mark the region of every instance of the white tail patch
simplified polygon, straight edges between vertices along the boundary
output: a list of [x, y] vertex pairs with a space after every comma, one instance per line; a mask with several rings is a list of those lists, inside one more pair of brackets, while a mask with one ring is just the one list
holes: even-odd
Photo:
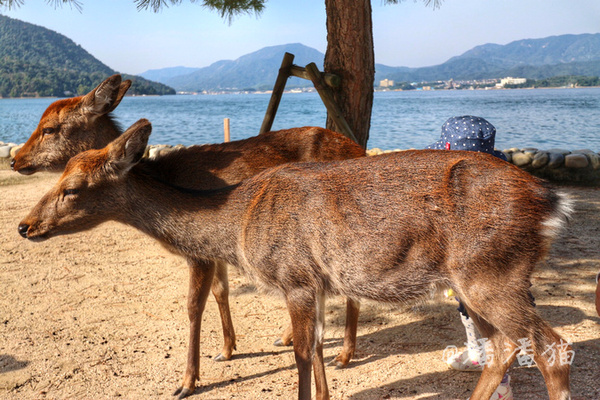
[[558, 204], [553, 214], [547, 219], [542, 222], [544, 228], [541, 233], [549, 239], [554, 239], [562, 229], [570, 217], [574, 210], [574, 201], [570, 196], [563, 192], [557, 192], [559, 199]]

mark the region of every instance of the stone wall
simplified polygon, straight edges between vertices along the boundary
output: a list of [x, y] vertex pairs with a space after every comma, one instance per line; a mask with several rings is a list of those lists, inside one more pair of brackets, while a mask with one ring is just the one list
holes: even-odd
[[[509, 162], [536, 176], [558, 183], [596, 186], [600, 186], [600, 154], [591, 150], [575, 150], [571, 151], [562, 149], [539, 150], [534, 148], [512, 148], [503, 151]], [[9, 169], [11, 160], [22, 145], [0, 142], [0, 169]], [[147, 155], [153, 157], [161, 153], [182, 146], [156, 145], [147, 147]], [[372, 155], [403, 150], [389, 150], [383, 151], [376, 148], [367, 151], [368, 155]]]

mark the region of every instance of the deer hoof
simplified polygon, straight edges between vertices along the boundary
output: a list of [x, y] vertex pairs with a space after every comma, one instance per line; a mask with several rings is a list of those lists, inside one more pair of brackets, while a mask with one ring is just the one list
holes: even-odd
[[337, 369], [341, 369], [345, 367], [345, 365], [339, 361], [335, 359], [332, 359], [328, 364], [328, 366], [333, 366]]
[[274, 342], [274, 346], [280, 347], [284, 347], [293, 345], [293, 342], [291, 341], [288, 343], [286, 343], [280, 338]]
[[215, 356], [213, 360], [217, 362], [227, 361], [230, 360], [231, 356], [227, 357], [221, 353], [216, 356]]
[[186, 388], [182, 387], [179, 387], [173, 394], [173, 396], [177, 396], [178, 399], [183, 399], [193, 394], [196, 391], [193, 389]]
[[345, 362], [338, 356], [330, 361], [328, 364], [328, 366], [333, 366], [337, 369], [341, 369], [345, 368], [349, 364], [349, 360]]

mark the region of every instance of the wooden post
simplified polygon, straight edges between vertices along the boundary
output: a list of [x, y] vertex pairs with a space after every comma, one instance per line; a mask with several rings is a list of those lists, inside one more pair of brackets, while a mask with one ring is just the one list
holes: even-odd
[[[337, 75], [329, 73], [320, 73], [324, 82], [330, 87], [334, 88], [338, 87], [341, 83], [341, 78]], [[310, 80], [311, 79], [305, 68], [295, 65], [290, 66], [290, 75], [298, 77], [303, 79]]]
[[260, 134], [270, 131], [282, 96], [285, 88], [286, 82], [290, 74], [290, 68], [292, 65], [294, 59], [294, 55], [286, 52], [283, 58], [279, 73], [275, 83], [269, 104], [261, 127], [259, 133]]
[[327, 109], [329, 115], [335, 122], [338, 132], [358, 143], [358, 141], [352, 132], [350, 127], [337, 106], [329, 89], [324, 83], [320, 72], [315, 63], [310, 63], [305, 68], [311, 80]]
[[228, 118], [224, 118], [224, 142], [229, 142], [230, 140], [230, 119]]
[[287, 79], [291, 76], [299, 77], [304, 79], [311, 80], [326, 107], [329, 116], [334, 120], [337, 131], [358, 143], [349, 126], [338, 107], [329, 88], [334, 88], [339, 86], [341, 82], [341, 78], [335, 74], [327, 73], [321, 73], [318, 69], [315, 63], [308, 64], [305, 68], [293, 65], [294, 55], [289, 53], [285, 53], [282, 62], [265, 115], [259, 134], [262, 134], [271, 130], [274, 119], [282, 96], [284, 91]]

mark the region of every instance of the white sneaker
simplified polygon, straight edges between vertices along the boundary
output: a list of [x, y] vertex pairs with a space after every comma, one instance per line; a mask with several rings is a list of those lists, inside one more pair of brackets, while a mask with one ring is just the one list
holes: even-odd
[[490, 398], [490, 400], [513, 400], [513, 396], [512, 389], [510, 385], [510, 376], [507, 374], [505, 374], [500, 384], [494, 393]]
[[447, 363], [452, 369], [463, 371], [479, 371], [483, 370], [483, 366], [477, 361], [472, 360], [469, 356], [467, 349], [462, 353], [458, 353], [448, 358]]
[[[511, 386], [510, 385], [510, 376], [507, 374], [505, 374], [499, 386], [489, 399], [492, 400], [514, 400]], [[466, 400], [470, 400], [470, 396], [469, 398]]]

